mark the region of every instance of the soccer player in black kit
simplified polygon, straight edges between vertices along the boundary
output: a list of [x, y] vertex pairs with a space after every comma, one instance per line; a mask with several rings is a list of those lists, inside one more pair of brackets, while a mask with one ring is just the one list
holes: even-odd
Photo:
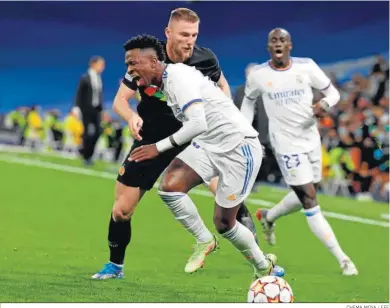
[[[123, 277], [123, 267], [126, 248], [131, 239], [131, 217], [137, 205], [146, 191], [151, 189], [160, 175], [170, 163], [186, 146], [181, 146], [162, 153], [154, 159], [138, 162], [130, 161], [126, 158], [119, 170], [115, 190], [115, 202], [110, 219], [108, 239], [110, 251], [110, 262], [106, 263], [101, 271], [92, 276], [92, 279], [110, 279]], [[140, 146], [154, 143], [169, 136], [181, 128], [182, 123], [176, 120], [162, 93], [155, 87], [143, 84], [141, 79], [134, 77], [131, 71], [126, 73], [113, 104], [113, 110], [128, 122], [129, 128], [136, 140], [130, 152]], [[200, 20], [196, 13], [186, 8], [179, 8], [172, 11], [168, 25], [165, 31], [167, 38], [165, 49], [165, 62], [170, 63], [183, 63], [195, 67], [217, 84], [223, 90], [226, 95], [231, 96], [229, 86], [223, 75], [217, 59], [212, 51], [195, 45], [198, 33]], [[195, 207], [191, 214], [202, 222], [192, 234], [197, 240], [193, 254], [189, 259], [184, 272], [191, 273], [196, 271], [203, 266], [205, 257], [217, 248], [218, 243], [216, 237], [206, 228]], [[250, 229], [256, 238], [256, 231], [251, 215], [244, 204], [237, 215], [237, 220]], [[141, 100], [137, 108], [138, 114], [132, 111], [129, 106], [128, 102], [135, 94], [137, 90], [141, 94]], [[215, 194], [218, 179], [213, 179], [209, 185], [210, 190]], [[164, 55], [160, 54], [159, 60], [164, 61]], [[125, 56], [126, 65], [130, 64]], [[126, 43], [124, 47], [127, 53]]]

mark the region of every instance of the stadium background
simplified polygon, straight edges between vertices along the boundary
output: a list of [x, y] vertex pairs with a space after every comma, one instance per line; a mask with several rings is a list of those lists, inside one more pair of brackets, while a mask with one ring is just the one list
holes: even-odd
[[[388, 58], [388, 4], [383, 2], [336, 2], [329, 6], [326, 2], [272, 3], [249, 2], [244, 5], [235, 2], [217, 3], [197, 3], [182, 3], [197, 11], [201, 17], [199, 44], [211, 48], [218, 56], [221, 66], [234, 94], [236, 88], [245, 82], [244, 70], [248, 63], [260, 63], [269, 58], [265, 47], [268, 30], [276, 26], [286, 27], [291, 33], [293, 40], [293, 55], [312, 58], [323, 67], [340, 87], [343, 101], [357, 108], [353, 110], [336, 111], [331, 118], [321, 122], [325, 140], [324, 155], [324, 168], [332, 187], [327, 186], [326, 192], [346, 195], [355, 194], [360, 198], [388, 200], [387, 184], [388, 156], [388, 83], [379, 95], [382, 99], [372, 103], [372, 98], [380, 89], [368, 94], [356, 95], [357, 82], [350, 82], [357, 73], [369, 77], [379, 55]], [[86, 69], [86, 65], [91, 55], [102, 55], [106, 60], [107, 66], [103, 75], [105, 107], [108, 111], [106, 122], [116, 118], [109, 109], [124, 71], [122, 44], [132, 35], [145, 32], [164, 38], [163, 32], [170, 11], [178, 6], [180, 2], [144, 2], [90, 3], [86, 2], [64, 3], [39, 2], [25, 3], [22, 11], [19, 3], [1, 2], [0, 7], [0, 27], [7, 30], [1, 32], [0, 65], [1, 69], [0, 114], [4, 117], [18, 107], [36, 105], [40, 107], [39, 113], [43, 121], [46, 112], [55, 108], [60, 110], [62, 119], [67, 116], [73, 104], [78, 78]], [[259, 180], [280, 182], [280, 173], [274, 168]], [[381, 105], [383, 109], [372, 112], [372, 105]], [[100, 147], [110, 146], [110, 141], [100, 142]], [[340, 134], [349, 134], [351, 140], [347, 141]], [[346, 124], [340, 129], [342, 116]], [[373, 140], [364, 142], [367, 137]], [[367, 127], [360, 129], [367, 122]], [[148, 17], [148, 23], [143, 22]]]
[[[35, 121], [27, 121], [27, 125], [43, 124], [49, 110], [57, 109], [61, 111], [60, 121], [69, 116], [79, 78], [86, 71], [89, 58], [93, 55], [103, 55], [107, 65], [103, 76], [106, 119], [115, 118], [110, 109], [112, 100], [125, 70], [122, 45], [130, 36], [146, 32], [164, 38], [163, 30], [172, 9], [183, 5], [194, 10], [202, 17], [198, 44], [211, 48], [216, 54], [233, 91], [245, 82], [244, 70], [248, 63], [260, 63], [269, 59], [265, 48], [268, 31], [277, 26], [288, 28], [292, 35], [295, 56], [312, 58], [324, 68], [338, 85], [344, 100], [330, 117], [320, 123], [324, 146], [325, 194], [319, 195], [319, 202], [346, 251], [354, 258], [361, 275], [348, 281], [341, 278], [334, 260], [308, 230], [303, 215], [292, 215], [281, 220], [277, 227], [278, 246], [271, 247], [261, 242], [262, 249], [276, 253], [287, 271], [298, 302], [389, 302], [389, 208], [383, 201], [388, 201], [388, 39], [389, 5], [385, 2], [227, 2], [223, 3], [185, 2], [118, 2], [114, 3], [58, 2], [12, 3], [0, 2], [0, 185], [1, 189], [0, 224], [0, 263], [2, 270], [0, 301], [67, 302], [123, 301], [150, 302], [241, 302], [245, 300], [251, 270], [233, 248], [221, 241], [222, 250], [209, 259], [205, 270], [189, 278], [182, 273], [182, 265], [188, 256], [192, 240], [174, 221], [154, 192], [147, 195], [137, 211], [133, 227], [134, 237], [127, 255], [126, 281], [95, 285], [86, 279], [107, 259], [106, 236], [107, 219], [112, 203], [112, 189], [119, 162], [110, 163], [111, 155], [104, 156], [108, 142], [100, 142], [98, 149], [100, 159], [95, 166], [86, 168], [74, 153], [58, 153], [49, 146], [31, 149], [31, 143], [18, 148], [20, 130], [8, 127], [18, 107], [40, 106]], [[252, 213], [259, 206], [270, 207], [281, 199], [286, 192], [283, 188], [261, 184], [259, 192], [254, 192], [247, 201]], [[212, 229], [211, 199], [206, 190], [199, 188], [191, 195], [207, 225]], [[351, 195], [356, 198], [333, 197], [328, 194]], [[384, 56], [385, 63], [377, 66], [378, 55]], [[110, 134], [109, 128], [102, 140]]]

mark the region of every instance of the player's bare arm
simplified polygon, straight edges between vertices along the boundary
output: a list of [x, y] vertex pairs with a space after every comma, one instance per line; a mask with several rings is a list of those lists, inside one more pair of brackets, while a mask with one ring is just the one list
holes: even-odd
[[322, 118], [323, 117], [328, 113], [329, 109], [336, 105], [339, 101], [340, 99], [340, 95], [338, 90], [330, 83], [330, 84], [327, 88], [322, 90], [321, 92], [325, 97], [318, 102], [316, 103], [312, 106], [314, 115], [318, 118]]
[[217, 84], [227, 96], [231, 98], [231, 92], [230, 87], [227, 80], [226, 79], [223, 73], [221, 71], [221, 75], [217, 83]]
[[121, 118], [127, 122], [131, 133], [137, 140], [143, 140], [139, 133], [143, 123], [142, 119], [130, 108], [129, 104], [129, 100], [134, 96], [136, 92], [128, 87], [122, 83], [119, 88], [113, 102], [112, 108], [114, 112], [118, 114]]
[[245, 94], [242, 102], [240, 111], [241, 111], [247, 120], [251, 123], [253, 122], [255, 111], [255, 103], [257, 98], [260, 94], [260, 92], [259, 87], [256, 86], [254, 72], [252, 72], [248, 74], [248, 75], [245, 86]]

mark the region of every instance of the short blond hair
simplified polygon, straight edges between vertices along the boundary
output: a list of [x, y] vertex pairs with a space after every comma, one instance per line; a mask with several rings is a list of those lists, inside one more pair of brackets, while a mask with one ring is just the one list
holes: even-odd
[[193, 11], [187, 8], [177, 8], [172, 11], [171, 12], [169, 21], [174, 20], [183, 20], [195, 23], [196, 22], [200, 22], [200, 19], [196, 12]]

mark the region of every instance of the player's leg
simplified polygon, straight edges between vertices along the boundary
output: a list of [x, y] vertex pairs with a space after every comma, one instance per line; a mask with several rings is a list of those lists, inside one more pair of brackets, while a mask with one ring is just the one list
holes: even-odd
[[192, 145], [188, 147], [173, 160], [164, 173], [159, 188], [159, 195], [175, 217], [178, 222], [195, 237], [197, 242], [192, 255], [185, 266], [185, 272], [190, 273], [197, 271], [204, 263], [205, 258], [208, 254], [216, 249], [218, 244], [215, 236], [208, 230], [199, 214], [195, 205], [187, 194], [192, 188], [204, 182], [204, 180], [210, 180], [214, 174], [213, 168], [203, 150]]
[[[138, 163], [128, 161], [129, 155], [127, 156], [119, 170], [115, 190], [115, 200], [112, 212], [110, 216], [108, 235], [108, 243], [110, 251], [110, 262], [104, 265], [103, 269], [91, 277], [94, 279], [100, 279], [121, 278], [123, 275], [123, 268], [126, 249], [130, 242], [132, 234], [131, 229], [131, 218], [138, 204], [145, 192], [151, 189], [160, 175], [172, 159], [178, 153], [174, 152], [167, 152], [166, 154], [155, 159]], [[141, 144], [135, 143], [130, 151]]]
[[[219, 181], [217, 189], [214, 217], [214, 223], [217, 230], [222, 236], [231, 242], [246, 258], [255, 268], [256, 277], [268, 275], [275, 270], [276, 256], [272, 255], [264, 255], [254, 238], [252, 232], [238, 221], [236, 217], [242, 201], [248, 196], [254, 184], [256, 177], [261, 165], [262, 155], [262, 149], [258, 140], [246, 139], [241, 146], [228, 153], [217, 155], [213, 155], [212, 160], [219, 172]], [[273, 274], [284, 275], [283, 269], [278, 268]]]
[[279, 163], [286, 183], [291, 187], [302, 204], [307, 221], [311, 230], [331, 252], [335, 256], [343, 270], [343, 274], [348, 275], [353, 275], [357, 274], [356, 268], [353, 264], [350, 259], [342, 250], [335, 236], [331, 227], [323, 215], [317, 201], [316, 192], [316, 183], [320, 182], [321, 178], [321, 148], [317, 147], [314, 151], [304, 154], [278, 156], [283, 159], [284, 164]]
[[276, 238], [274, 230], [276, 225], [275, 223], [278, 218], [291, 214], [298, 211], [302, 209], [302, 205], [301, 202], [294, 191], [292, 189], [282, 200], [270, 209], [258, 209], [256, 212], [256, 218], [260, 221], [262, 226], [262, 230], [265, 240], [271, 245], [276, 245]]
[[[245, 226], [251, 231], [254, 236], [257, 243], [258, 243], [257, 233], [255, 225], [252, 217], [247, 207], [243, 201], [237, 213], [237, 219], [241, 224]], [[215, 197], [218, 181], [218, 177], [214, 177], [210, 182], [209, 186], [209, 190], [214, 194]]]
[[292, 186], [293, 189], [302, 203], [308, 224], [311, 230], [316, 236], [329, 250], [335, 257], [339, 263], [344, 275], [357, 275], [358, 273], [357, 269], [350, 259], [341, 248], [335, 235], [330, 225], [323, 215], [317, 201], [316, 194], [316, 189], [313, 183], [304, 184], [296, 186]]
[[348, 256], [344, 252], [341, 248], [335, 235], [330, 225], [323, 215], [317, 201], [317, 189], [322, 177], [322, 158], [321, 145], [308, 154], [308, 156], [313, 174], [312, 182], [316, 183], [318, 184], [313, 184], [303, 185], [298, 188], [292, 188], [302, 203], [307, 221], [311, 230], [331, 252], [335, 257], [339, 263], [343, 274], [349, 276], [358, 274], [357, 268]]
[[215, 203], [214, 222], [216, 228], [218, 232], [235, 246], [254, 267], [255, 271], [255, 279], [258, 278], [269, 275], [284, 276], [284, 270], [276, 265], [277, 259], [275, 255], [271, 254], [265, 255], [256, 242], [250, 230], [239, 222], [236, 220], [237, 213], [240, 207], [240, 204], [232, 208], [225, 208]]
[[[277, 218], [297, 211], [303, 208], [301, 202], [293, 190], [292, 190], [276, 205], [269, 210], [263, 209], [258, 209], [256, 212], [256, 218], [261, 222], [264, 239], [271, 245], [276, 245], [275, 226], [276, 226], [275, 222]], [[296, 178], [297, 170], [301, 171], [301, 168], [311, 168], [307, 164], [307, 160], [305, 165], [302, 160], [307, 157], [302, 154], [285, 155], [277, 153], [273, 150], [273, 155], [274, 155], [284, 179], [287, 184], [288, 184]], [[310, 175], [312, 170], [308, 170]], [[302, 155], [301, 159], [299, 155]], [[306, 169], [302, 171], [305, 172]]]
[[105, 264], [101, 271], [92, 276], [92, 279], [101, 279], [123, 278], [123, 268], [126, 249], [131, 239], [131, 217], [134, 212], [137, 205], [146, 191], [136, 187], [127, 186], [117, 181], [115, 188], [115, 200], [112, 212], [110, 216], [108, 237], [108, 241], [110, 252], [109, 262]]
[[[287, 215], [293, 213], [302, 209], [302, 205], [300, 201], [292, 189], [282, 200], [270, 209], [258, 209], [256, 212], [256, 218], [260, 221], [262, 226], [262, 230], [265, 240], [271, 245], [276, 245], [276, 239], [274, 231], [275, 227], [275, 221], [279, 218]], [[269, 151], [268, 155], [272, 155], [275, 159], [279, 166], [280, 170], [283, 170], [285, 167], [285, 162], [281, 156], [277, 154], [274, 150], [268, 149]]]
[[[301, 202], [294, 191], [292, 189], [283, 199], [269, 210], [263, 209], [257, 209], [256, 214], [257, 219], [261, 221], [264, 229], [273, 229], [275, 221], [281, 217], [294, 213], [302, 209], [302, 205]], [[321, 178], [321, 168], [320, 161], [319, 161], [312, 164], [315, 181], [318, 181], [313, 184], [317, 187]], [[271, 245], [275, 244], [275, 238], [272, 232], [272, 235], [268, 237]], [[281, 168], [285, 168], [285, 162], [280, 160], [282, 165]], [[319, 149], [315, 149], [315, 153], [317, 153]]]

